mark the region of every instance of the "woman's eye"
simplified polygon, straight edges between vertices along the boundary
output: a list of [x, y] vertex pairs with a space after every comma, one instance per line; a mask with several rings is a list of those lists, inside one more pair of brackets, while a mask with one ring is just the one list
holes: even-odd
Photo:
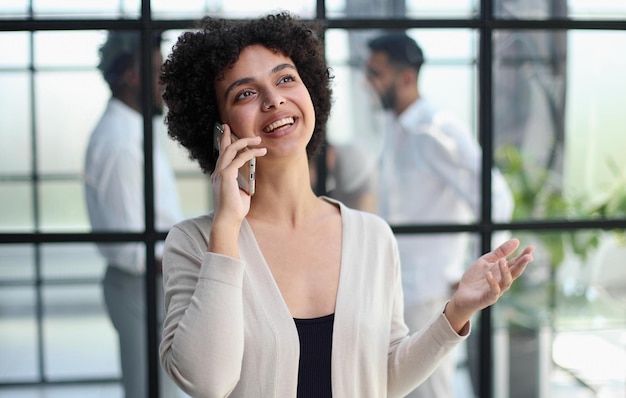
[[245, 90], [241, 92], [236, 96], [236, 100], [240, 100], [250, 96], [254, 94], [254, 91], [250, 90]]
[[281, 77], [279, 81], [279, 84], [282, 83], [292, 82], [296, 80], [294, 76], [290, 75], [286, 75], [286, 76]]

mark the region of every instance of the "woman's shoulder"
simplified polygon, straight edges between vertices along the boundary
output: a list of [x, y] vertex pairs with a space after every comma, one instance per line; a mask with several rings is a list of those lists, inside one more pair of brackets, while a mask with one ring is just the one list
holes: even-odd
[[355, 227], [361, 229], [365, 232], [392, 234], [392, 231], [388, 223], [381, 217], [377, 214], [349, 207], [340, 201], [330, 198], [323, 198], [339, 206], [342, 217], [344, 226], [349, 227]]
[[213, 219], [213, 213], [212, 213], [197, 216], [180, 221], [173, 225], [168, 234], [168, 240], [175, 239], [182, 236], [187, 236], [189, 239], [196, 240], [200, 239], [207, 240]]
[[213, 220], [213, 212], [209, 213], [187, 218], [176, 223], [174, 226], [181, 229], [191, 229], [204, 226], [210, 226]]

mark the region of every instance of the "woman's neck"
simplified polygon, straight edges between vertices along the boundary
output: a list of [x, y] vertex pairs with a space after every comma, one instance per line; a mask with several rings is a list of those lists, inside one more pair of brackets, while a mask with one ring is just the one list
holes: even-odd
[[294, 227], [304, 220], [321, 205], [321, 201], [315, 194], [310, 183], [308, 162], [300, 162], [301, 164], [291, 164], [287, 167], [269, 167], [261, 171], [263, 165], [257, 164], [257, 171], [256, 192], [252, 199], [250, 210], [247, 217], [249, 220], [268, 221]]

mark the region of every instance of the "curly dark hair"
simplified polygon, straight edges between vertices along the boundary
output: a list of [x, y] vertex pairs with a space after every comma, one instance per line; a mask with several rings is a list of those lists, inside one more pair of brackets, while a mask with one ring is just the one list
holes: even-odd
[[287, 56], [292, 60], [310, 94], [316, 117], [314, 132], [307, 146], [307, 153], [310, 158], [316, 154], [324, 140], [325, 126], [330, 112], [332, 91], [330, 85], [332, 77], [324, 56], [320, 22], [302, 22], [287, 11], [252, 20], [229, 20], [206, 17], [199, 21], [198, 30], [182, 33], [163, 66], [160, 78], [165, 87], [163, 97], [167, 107], [166, 122], [168, 126], [168, 134], [189, 151], [189, 157], [198, 161], [203, 172], [209, 174], [213, 172], [217, 158], [212, 135], [214, 124], [220, 120], [214, 84], [223, 74], [224, 70], [236, 62], [242, 50], [248, 46], [258, 44]]

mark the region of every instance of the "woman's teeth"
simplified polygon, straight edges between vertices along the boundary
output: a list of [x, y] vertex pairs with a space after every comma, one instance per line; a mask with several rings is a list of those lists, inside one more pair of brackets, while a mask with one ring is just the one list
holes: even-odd
[[292, 117], [289, 117], [282, 119], [275, 122], [269, 125], [265, 128], [264, 127], [264, 132], [268, 133], [273, 131], [285, 125], [290, 125], [294, 123], [294, 118]]

